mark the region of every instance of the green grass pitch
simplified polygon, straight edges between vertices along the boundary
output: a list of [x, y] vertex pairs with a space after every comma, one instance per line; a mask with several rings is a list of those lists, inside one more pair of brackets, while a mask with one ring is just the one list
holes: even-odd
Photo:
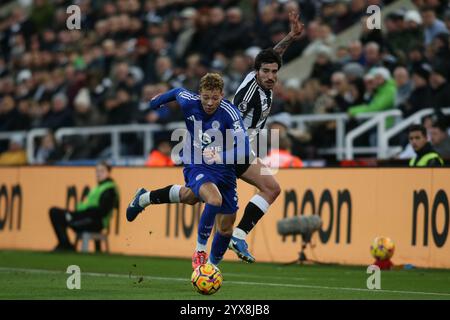
[[[419, 269], [386, 271], [381, 271], [381, 290], [369, 290], [366, 285], [369, 275], [365, 267], [326, 265], [286, 265], [263, 263], [248, 264], [237, 262], [222, 262], [220, 266], [224, 277], [224, 282], [220, 291], [211, 296], [203, 296], [195, 292], [190, 284], [191, 266], [190, 260], [186, 259], [143, 257], [116, 255], [30, 252], [26, 251], [0, 251], [0, 299], [139, 299], [190, 300], [267, 299], [271, 300], [330, 299], [450, 299], [450, 270]], [[81, 270], [81, 290], [69, 290], [66, 285], [67, 278], [71, 275], [66, 272], [68, 265], [78, 265]]]

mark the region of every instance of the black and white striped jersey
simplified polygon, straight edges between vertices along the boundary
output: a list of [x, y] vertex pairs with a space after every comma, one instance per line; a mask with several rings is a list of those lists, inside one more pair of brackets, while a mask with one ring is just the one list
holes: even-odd
[[240, 111], [246, 129], [254, 129], [256, 135], [260, 129], [263, 129], [272, 106], [272, 98], [273, 94], [272, 90], [265, 90], [258, 85], [256, 78], [256, 72], [252, 70], [246, 77], [237, 90], [232, 103], [237, 106]]

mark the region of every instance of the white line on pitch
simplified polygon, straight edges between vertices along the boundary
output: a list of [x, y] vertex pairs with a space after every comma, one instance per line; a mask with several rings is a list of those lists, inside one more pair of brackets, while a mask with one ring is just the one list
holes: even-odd
[[[229, 284], [265, 286], [278, 287], [300, 288], [333, 290], [348, 291], [370, 292], [389, 293], [412, 294], [422, 295], [443, 296], [450, 297], [450, 293], [425, 292], [413, 291], [391, 290], [374, 290], [359, 288], [339, 287], [335, 287], [312, 285], [286, 284], [274, 283], [267, 283], [244, 281], [224, 281]], [[0, 271], [7, 272], [17, 272], [36, 273], [59, 274], [65, 274], [64, 271], [38, 269], [16, 268], [8, 268], [0, 267]], [[82, 275], [88, 276], [99, 277], [128, 278], [131, 276], [123, 274], [102, 273], [82, 272]], [[190, 280], [187, 278], [160, 277], [156, 276], [143, 276], [142, 277], [149, 280], [157, 280], [185, 282]]]

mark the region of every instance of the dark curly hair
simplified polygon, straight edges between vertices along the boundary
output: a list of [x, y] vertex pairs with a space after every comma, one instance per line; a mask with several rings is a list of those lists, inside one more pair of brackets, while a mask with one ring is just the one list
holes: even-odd
[[255, 59], [254, 65], [254, 69], [257, 70], [261, 69], [262, 64], [273, 63], [277, 63], [278, 65], [278, 69], [280, 69], [282, 65], [282, 60], [280, 55], [272, 48], [268, 48], [263, 50], [259, 52]]

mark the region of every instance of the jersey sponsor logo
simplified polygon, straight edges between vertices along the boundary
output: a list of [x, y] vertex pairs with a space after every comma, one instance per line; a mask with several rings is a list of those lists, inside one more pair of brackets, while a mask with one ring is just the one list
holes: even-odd
[[196, 176], [195, 180], [198, 181], [204, 177], [204, 174], [200, 174]]

